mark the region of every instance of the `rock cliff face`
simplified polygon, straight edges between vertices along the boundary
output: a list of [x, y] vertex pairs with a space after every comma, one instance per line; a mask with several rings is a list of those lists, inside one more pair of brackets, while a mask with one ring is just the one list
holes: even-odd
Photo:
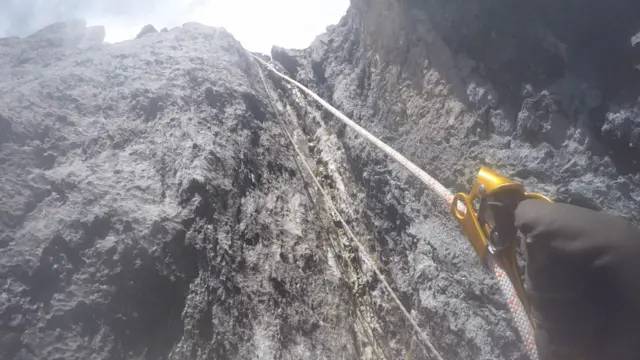
[[[135, 40], [112, 45], [103, 44], [104, 28], [87, 28], [83, 22], [57, 23], [25, 39], [0, 38], [0, 359], [428, 359], [409, 326], [335, 219], [284, 134], [291, 132], [300, 151], [403, 302], [446, 359], [526, 359], [494, 280], [484, 272], [454, 223], [414, 179], [295, 90], [268, 74], [265, 90], [256, 64], [234, 38], [223, 30], [191, 24], [165, 32], [149, 32]], [[638, 115], [640, 89], [632, 38], [640, 28], [640, 4], [624, 0], [606, 6], [594, 1], [551, 2], [354, 0], [346, 16], [305, 50], [273, 49], [273, 63], [314, 90], [454, 190], [467, 190], [480, 164], [522, 180], [531, 189], [567, 201], [620, 213], [637, 222], [640, 195]]]
[[0, 359], [247, 359], [356, 358], [360, 340], [354, 334], [354, 312], [349, 285], [327, 258], [333, 224], [323, 214], [312, 189], [306, 189], [294, 157], [269, 105], [255, 65], [245, 50], [227, 32], [191, 23], [165, 34], [151, 33], [137, 40], [85, 50], [78, 47], [88, 30], [80, 23], [57, 24], [28, 39], [0, 39], [0, 147]]
[[[295, 78], [304, 83], [453, 190], [468, 191], [481, 164], [524, 182], [528, 188], [558, 200], [621, 214], [640, 224], [640, 197], [638, 105], [640, 79], [637, 34], [640, 29], [640, 3], [622, 0], [611, 5], [596, 1], [538, 2], [489, 0], [470, 3], [463, 1], [428, 1], [354, 0], [346, 16], [305, 50], [274, 49], [272, 56]], [[486, 278], [468, 272], [474, 262], [448, 218], [440, 218], [429, 193], [356, 134], [331, 121], [342, 144], [354, 179], [364, 194], [363, 215], [359, 219], [373, 237], [388, 274], [447, 358], [517, 358], [517, 343], [493, 315], [500, 307]]]
[[521, 178], [531, 187], [559, 199], [619, 213], [637, 220], [639, 156], [637, 117], [639, 86], [640, 45], [636, 45], [640, 23], [640, 5], [633, 1], [621, 1], [611, 5], [595, 1], [534, 2], [491, 0], [468, 3], [461, 1], [356, 1], [340, 23], [318, 38], [310, 48], [303, 51], [274, 50], [274, 56], [299, 79], [317, 88], [336, 105], [347, 112], [449, 186], [462, 190], [467, 188], [479, 164], [492, 166], [508, 175]]

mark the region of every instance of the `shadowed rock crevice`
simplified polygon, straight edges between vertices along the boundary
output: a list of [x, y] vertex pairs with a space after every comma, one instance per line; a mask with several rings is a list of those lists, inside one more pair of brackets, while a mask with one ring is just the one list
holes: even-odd
[[[109, 283], [114, 285], [116, 290], [106, 307], [104, 320], [113, 331], [115, 344], [111, 357], [123, 359], [144, 354], [144, 359], [167, 359], [171, 350], [180, 339], [183, 332], [183, 326], [181, 315], [185, 305], [185, 299], [189, 284], [198, 273], [185, 274], [186, 278], [180, 280], [170, 278], [178, 274], [170, 276], [161, 274], [155, 267], [154, 262], [145, 251], [134, 251], [125, 249], [121, 259], [123, 266], [120, 273], [115, 275], [108, 279]], [[183, 257], [185, 254], [175, 253], [173, 255], [184, 261], [197, 261], [196, 257]]]

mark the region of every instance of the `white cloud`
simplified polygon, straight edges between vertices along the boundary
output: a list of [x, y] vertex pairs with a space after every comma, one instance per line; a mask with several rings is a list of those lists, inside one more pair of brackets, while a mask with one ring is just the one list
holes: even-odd
[[133, 38], [145, 24], [153, 24], [158, 30], [164, 27], [171, 28], [189, 22], [197, 22], [212, 26], [222, 26], [232, 33], [249, 50], [269, 53], [272, 44], [290, 48], [306, 48], [316, 36], [324, 32], [327, 26], [337, 22], [345, 14], [350, 0], [188, 0], [164, 1], [154, 1], [152, 6], [146, 6], [144, 11], [129, 11], [126, 15], [104, 7], [93, 16], [86, 16], [90, 25], [105, 25], [108, 42], [116, 42]]

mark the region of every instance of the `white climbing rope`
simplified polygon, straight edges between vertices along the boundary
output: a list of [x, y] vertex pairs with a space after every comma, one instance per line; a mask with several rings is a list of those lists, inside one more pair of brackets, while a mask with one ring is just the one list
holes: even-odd
[[[441, 201], [448, 213], [454, 197], [453, 193], [428, 174], [395, 150], [361, 127], [306, 87], [278, 71], [272, 66], [253, 54], [249, 53], [258, 63], [263, 65], [272, 72], [304, 92], [313, 98], [348, 126], [364, 137], [415, 175], [430, 189], [439, 196]], [[511, 312], [528, 354], [531, 360], [539, 360], [534, 335], [534, 331], [530, 323], [524, 307], [521, 302], [514, 287], [498, 259], [488, 254], [488, 263], [495, 275]], [[298, 155], [307, 169], [332, 210], [340, 220], [350, 238], [354, 241], [363, 253], [365, 262], [372, 267], [378, 277], [414, 328], [420, 339], [432, 352], [438, 360], [443, 360], [429, 340], [413, 318], [406, 310], [384, 278], [380, 271], [376, 268], [370, 260], [363, 245], [357, 239], [335, 207], [307, 164], [288, 131], [283, 123], [287, 135]], [[271, 96], [261, 69], [259, 65], [258, 66], [262, 80], [271, 102]], [[462, 211], [467, 211], [463, 207]]]
[[282, 78], [291, 83], [301, 90], [306, 93], [317, 101], [324, 107], [337, 117], [344, 123], [361, 135], [395, 160], [416, 176], [433, 191], [440, 196], [440, 198], [448, 211], [454, 195], [446, 188], [436, 180], [424, 171], [410, 161], [401, 154], [386, 144], [357, 124], [303, 85], [279, 72], [269, 64], [255, 55], [251, 54], [255, 59], [265, 66], [271, 71]]
[[[427, 336], [419, 326], [414, 318], [405, 308], [391, 287], [386, 280], [383, 275], [373, 263], [369, 257], [365, 247], [358, 239], [352, 231], [333, 203], [331, 198], [324, 189], [314, 174], [313, 171], [305, 160], [304, 156], [297, 146], [286, 125], [280, 117], [281, 125], [297, 155], [313, 180], [316, 186], [323, 196], [330, 209], [341, 223], [350, 239], [356, 244], [359, 249], [365, 263], [373, 269], [379, 279], [394, 301], [399, 307], [406, 318], [410, 322], [423, 345], [429, 348], [435, 359], [440, 360], [444, 360], [429, 340]], [[259, 65], [258, 69], [272, 108], [277, 114], [277, 109], [271, 99], [271, 94], [267, 85], [265, 78]]]

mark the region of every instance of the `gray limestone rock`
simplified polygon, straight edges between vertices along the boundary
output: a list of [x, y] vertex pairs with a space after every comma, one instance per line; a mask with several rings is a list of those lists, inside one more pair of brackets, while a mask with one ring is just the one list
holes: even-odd
[[338, 236], [329, 219], [326, 227], [315, 190], [307, 188], [261, 82], [255, 62], [225, 30], [190, 24], [160, 36], [153, 44], [133, 41], [58, 53], [60, 42], [31, 55], [30, 62], [15, 61], [51, 30], [32, 38], [1, 40], [0, 118], [0, 359], [250, 359], [355, 358], [364, 341], [354, 336], [355, 316], [350, 288], [334, 264], [327, 262], [329, 237]]

